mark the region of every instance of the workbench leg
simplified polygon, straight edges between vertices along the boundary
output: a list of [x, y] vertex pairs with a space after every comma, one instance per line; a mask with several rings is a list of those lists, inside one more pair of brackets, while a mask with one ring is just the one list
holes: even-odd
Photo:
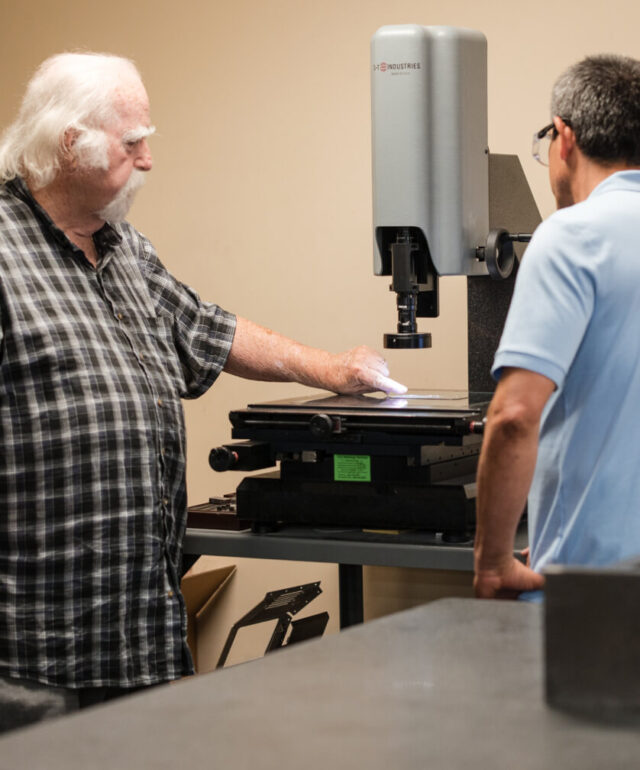
[[363, 584], [362, 565], [339, 564], [339, 595], [340, 617], [340, 627], [344, 628], [363, 622]]

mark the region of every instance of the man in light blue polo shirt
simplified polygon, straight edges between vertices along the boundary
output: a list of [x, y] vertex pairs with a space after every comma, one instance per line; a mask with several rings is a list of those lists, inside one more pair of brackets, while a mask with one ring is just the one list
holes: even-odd
[[[589, 57], [568, 69], [556, 82], [552, 96], [552, 123], [534, 135], [534, 155], [549, 167], [550, 182], [559, 210], [538, 228], [522, 262], [510, 311], [492, 369], [498, 385], [489, 410], [478, 475], [475, 591], [480, 598], [511, 596], [543, 588], [542, 569], [550, 563], [604, 565], [640, 554], [640, 61], [618, 56]], [[528, 498], [530, 568], [513, 559], [514, 533]]]

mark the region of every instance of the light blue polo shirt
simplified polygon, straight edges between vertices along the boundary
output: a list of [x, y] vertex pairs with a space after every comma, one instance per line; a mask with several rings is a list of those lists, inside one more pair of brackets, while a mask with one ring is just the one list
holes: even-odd
[[537, 463], [529, 498], [529, 534], [532, 569], [540, 572], [548, 563], [605, 565], [640, 554], [640, 170], [615, 173], [596, 187], [587, 200], [557, 212], [539, 226], [523, 258], [506, 324], [491, 372], [498, 380], [503, 367], [518, 367], [545, 375], [557, 385], [543, 413]]

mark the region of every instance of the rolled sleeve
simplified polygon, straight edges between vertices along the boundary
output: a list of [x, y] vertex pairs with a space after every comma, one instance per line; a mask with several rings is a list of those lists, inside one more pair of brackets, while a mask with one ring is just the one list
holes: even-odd
[[491, 372], [496, 381], [500, 380], [505, 368], [520, 368], [540, 374], [546, 377], [558, 386], [563, 382], [566, 372], [559, 366], [545, 359], [530, 355], [513, 351], [501, 351], [496, 355]]

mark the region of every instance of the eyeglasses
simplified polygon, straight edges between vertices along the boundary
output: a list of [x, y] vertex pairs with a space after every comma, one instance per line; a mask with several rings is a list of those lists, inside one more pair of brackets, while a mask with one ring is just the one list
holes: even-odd
[[533, 157], [544, 166], [549, 166], [549, 154], [551, 142], [557, 137], [558, 132], [553, 122], [538, 131], [533, 135], [532, 150]]
[[[538, 131], [533, 135], [532, 150], [533, 157], [544, 166], [549, 166], [549, 152], [551, 143], [558, 135], [558, 131], [553, 122]], [[570, 121], [563, 118], [565, 125], [571, 127]]]

